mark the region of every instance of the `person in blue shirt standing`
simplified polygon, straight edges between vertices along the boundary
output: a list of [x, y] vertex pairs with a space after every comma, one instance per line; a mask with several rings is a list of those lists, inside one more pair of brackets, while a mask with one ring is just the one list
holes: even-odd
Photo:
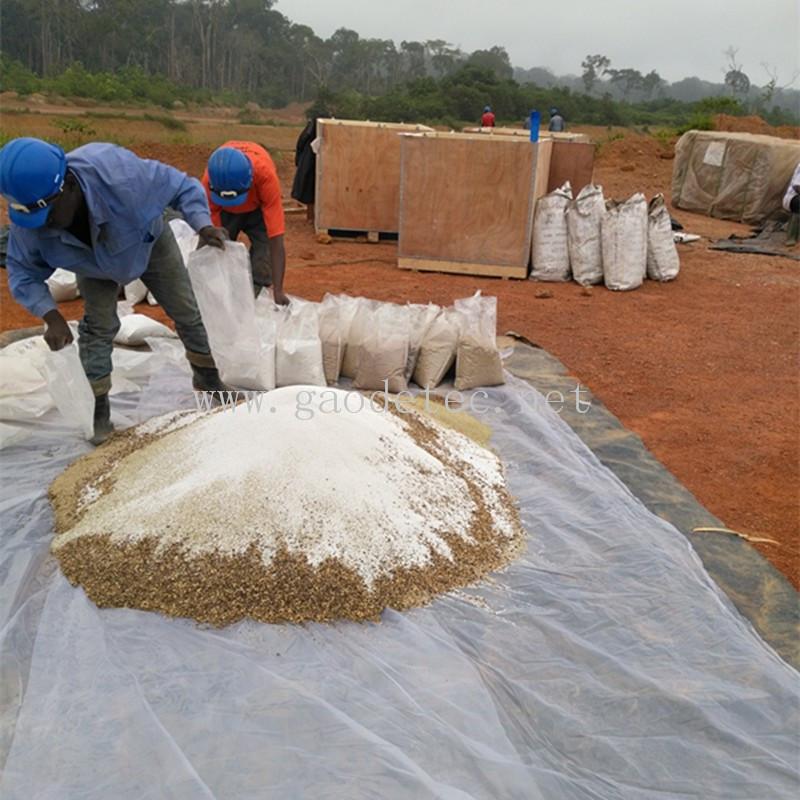
[[566, 128], [564, 117], [562, 116], [557, 108], [553, 107], [549, 109], [550, 118], [548, 130], [552, 132], [563, 132]]
[[93, 142], [65, 154], [59, 146], [26, 136], [8, 142], [0, 151], [0, 192], [8, 201], [11, 222], [7, 256], [9, 287], [16, 301], [46, 323], [45, 340], [53, 351], [72, 343], [73, 336], [44, 283], [57, 267], [74, 272], [84, 303], [84, 315], [79, 325], [80, 358], [95, 395], [95, 445], [105, 440], [112, 431], [108, 394], [111, 386], [113, 340], [120, 326], [116, 305], [120, 287], [140, 277], [174, 322], [193, 371], [193, 387], [201, 392], [224, 390], [210, 352], [207, 336], [176, 239], [162, 216], [167, 205], [176, 209], [199, 234], [200, 244], [224, 248], [225, 232], [212, 224], [205, 192], [199, 181], [161, 162], [141, 159], [121, 146]]

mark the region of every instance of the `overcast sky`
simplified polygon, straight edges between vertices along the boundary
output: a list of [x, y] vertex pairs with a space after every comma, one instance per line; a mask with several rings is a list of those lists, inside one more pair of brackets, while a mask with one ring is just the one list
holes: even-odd
[[[307, 24], [325, 39], [339, 27], [351, 28], [366, 38], [382, 38], [396, 41], [443, 39], [468, 51], [498, 45], [505, 46], [515, 67], [547, 66], [558, 74], [581, 74], [580, 63], [589, 52], [607, 55], [615, 68], [632, 67], [644, 72], [655, 69], [669, 82], [693, 75], [716, 82], [723, 79], [724, 50], [732, 45], [739, 48], [738, 58], [754, 84], [764, 84], [767, 80], [762, 61], [778, 69], [779, 83], [786, 83], [800, 67], [800, 0], [553, 0], [278, 0], [276, 8], [295, 22]], [[793, 85], [800, 88], [800, 78]]]

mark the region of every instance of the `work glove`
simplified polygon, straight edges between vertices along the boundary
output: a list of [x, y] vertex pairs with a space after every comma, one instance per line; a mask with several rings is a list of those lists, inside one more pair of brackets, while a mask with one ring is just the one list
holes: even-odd
[[201, 228], [198, 232], [199, 239], [198, 244], [198, 249], [206, 245], [219, 248], [224, 250], [225, 242], [228, 238], [227, 231], [223, 228], [211, 225]]
[[44, 338], [49, 347], [53, 351], [57, 351], [72, 343], [74, 338], [70, 329], [65, 319], [57, 309], [53, 309], [45, 314], [43, 318], [45, 322], [46, 326]]

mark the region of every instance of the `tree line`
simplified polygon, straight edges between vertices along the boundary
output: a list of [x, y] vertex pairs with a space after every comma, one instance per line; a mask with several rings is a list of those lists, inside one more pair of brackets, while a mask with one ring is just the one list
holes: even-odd
[[557, 76], [546, 68], [514, 69], [503, 46], [467, 53], [443, 40], [401, 41], [365, 38], [343, 27], [324, 39], [307, 26], [294, 23], [275, 9], [273, 0], [1, 0], [0, 5], [0, 79], [4, 88], [27, 94], [38, 91], [110, 102], [148, 102], [167, 106], [193, 101], [244, 105], [248, 100], [276, 108], [296, 99], [341, 108], [339, 114], [419, 121], [473, 120], [484, 104], [491, 103], [501, 119], [521, 119], [530, 108], [557, 105], [575, 121], [622, 124], [685, 120], [698, 111], [697, 102], [711, 94], [730, 113], [758, 112], [774, 122], [794, 121], [800, 102], [800, 93], [779, 85], [775, 73], [761, 90], [752, 83], [731, 48], [723, 84], [712, 84], [693, 77], [671, 85], [654, 70], [643, 73], [630, 67], [615, 67], [604, 54], [586, 55], [579, 75]]

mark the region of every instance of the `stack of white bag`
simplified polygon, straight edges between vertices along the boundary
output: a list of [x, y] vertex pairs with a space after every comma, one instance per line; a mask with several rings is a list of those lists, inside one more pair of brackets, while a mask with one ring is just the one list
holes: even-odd
[[[88, 440], [93, 434], [94, 395], [79, 358], [77, 344], [73, 343], [59, 351], [51, 351], [42, 337], [36, 336], [13, 343], [0, 350], [0, 448], [16, 444], [34, 431], [24, 423], [40, 423], [40, 419], [48, 415], [48, 423], [65, 429], [68, 434], [77, 434]], [[53, 416], [48, 413], [55, 409], [58, 413]]]
[[637, 193], [624, 201], [604, 200], [602, 187], [590, 184], [583, 188], [576, 199], [572, 201], [568, 183], [564, 186], [540, 199], [537, 204], [534, 227], [531, 279], [546, 281], [566, 281], [571, 277], [582, 286], [604, 283], [610, 290], [623, 291], [638, 288], [646, 277], [657, 281], [669, 281], [677, 277], [680, 268], [679, 259], [671, 228], [671, 220], [662, 195], [656, 195], [648, 206], [643, 194]]

